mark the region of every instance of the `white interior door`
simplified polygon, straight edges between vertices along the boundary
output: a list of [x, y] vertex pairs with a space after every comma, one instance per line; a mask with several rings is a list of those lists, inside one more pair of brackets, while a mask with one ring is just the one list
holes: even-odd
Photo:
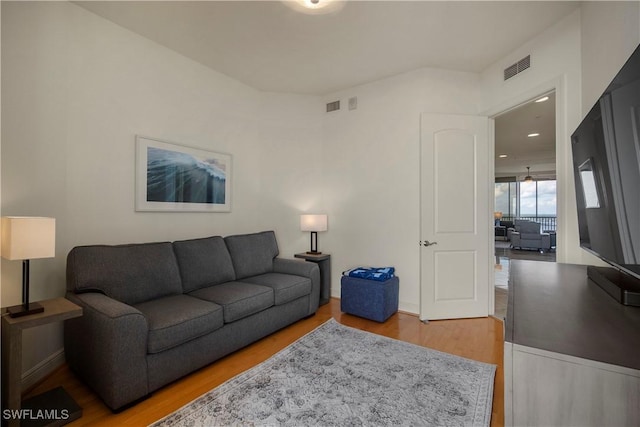
[[421, 297], [420, 316], [422, 320], [480, 317], [489, 315], [489, 283], [491, 258], [489, 247], [489, 233], [492, 228], [489, 203], [491, 190], [489, 175], [490, 152], [489, 145], [489, 121], [487, 117], [457, 115], [423, 114], [421, 121]]

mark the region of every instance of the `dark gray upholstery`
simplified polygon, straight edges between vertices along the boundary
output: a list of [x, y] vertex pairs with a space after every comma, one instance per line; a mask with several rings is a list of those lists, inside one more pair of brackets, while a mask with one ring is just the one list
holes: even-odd
[[165, 297], [139, 304], [135, 306], [145, 317], [148, 323], [148, 353], [157, 353], [218, 329], [224, 325], [222, 307], [216, 304], [186, 295], [182, 294], [173, 296]]
[[515, 230], [510, 233], [511, 247], [518, 248], [525, 248], [543, 250], [549, 250], [551, 247], [550, 233], [542, 233], [541, 224], [527, 220], [515, 220]]
[[273, 261], [273, 272], [276, 273], [295, 275], [310, 278], [312, 285], [309, 301], [309, 306], [308, 310], [309, 314], [313, 313], [317, 310], [320, 297], [320, 287], [315, 284], [320, 282], [320, 272], [319, 268], [313, 268], [319, 266], [315, 263], [311, 262], [298, 262], [298, 260], [279, 258], [275, 258]]
[[76, 294], [68, 292], [66, 297], [83, 308], [83, 316], [64, 321], [65, 358], [72, 370], [100, 395], [106, 404], [113, 409], [119, 408], [150, 393], [147, 366], [147, 347], [148, 325], [144, 316], [139, 310], [100, 293], [88, 293]]
[[273, 260], [279, 253], [275, 235], [272, 231], [258, 233], [241, 235], [229, 236], [224, 239], [232, 258], [237, 280], [256, 275], [267, 273], [273, 271]]
[[274, 301], [275, 305], [280, 305], [301, 297], [310, 294], [311, 290], [311, 279], [304, 277], [295, 275], [278, 273], [268, 273], [244, 279], [246, 282], [271, 287], [274, 293]]
[[226, 245], [222, 237], [216, 236], [214, 237], [177, 241], [173, 243], [176, 256], [180, 269], [184, 291], [188, 292], [205, 287], [230, 281], [235, 280], [235, 274], [231, 258]]
[[[161, 353], [152, 354], [147, 356], [148, 366], [149, 390], [155, 390], [185, 375], [235, 351], [299, 320], [301, 310], [306, 310], [306, 299], [299, 299], [286, 304], [272, 307], [250, 316], [228, 324], [212, 333], [188, 342], [181, 346], [175, 347]], [[176, 361], [184, 361], [177, 364]]]
[[219, 304], [223, 309], [225, 323], [230, 323], [251, 315], [268, 308], [274, 305], [274, 292], [270, 287], [255, 285], [255, 284], [239, 282], [230, 282], [201, 289], [190, 293], [191, 296], [199, 298]]
[[135, 304], [164, 296], [181, 294], [183, 292], [180, 275], [171, 243], [150, 243], [114, 246], [91, 246], [77, 247], [71, 250], [67, 258], [67, 288], [76, 292], [100, 292], [112, 298], [127, 304]]
[[67, 258], [67, 298], [83, 307], [83, 316], [66, 321], [64, 334], [66, 358], [70, 368], [94, 390], [111, 409], [118, 409], [144, 397], [160, 387], [315, 312], [319, 305], [320, 283], [319, 268], [315, 263], [277, 258], [278, 248], [273, 231], [227, 237], [212, 237], [174, 242], [110, 246], [85, 246], [72, 249]]

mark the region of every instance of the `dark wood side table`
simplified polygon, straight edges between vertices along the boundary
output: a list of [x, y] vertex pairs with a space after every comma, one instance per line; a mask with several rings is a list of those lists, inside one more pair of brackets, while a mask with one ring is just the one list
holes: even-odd
[[[33, 412], [22, 413], [23, 420], [12, 416], [5, 420], [5, 411], [2, 415], [2, 421], [10, 426], [54, 423], [59, 426], [81, 417], [82, 411], [62, 388], [55, 389], [22, 402], [21, 397], [22, 351], [22, 334], [23, 330], [69, 319], [82, 316], [82, 308], [63, 297], [38, 302], [44, 307], [44, 312], [17, 318], [11, 318], [3, 307], [2, 312], [1, 328], [2, 332], [2, 410], [11, 410], [18, 415], [20, 409], [29, 409]], [[48, 416], [60, 419], [29, 419], [30, 415], [35, 415], [38, 408], [50, 411]], [[71, 408], [58, 408], [59, 403], [72, 403]]]
[[296, 253], [294, 256], [305, 260], [311, 262], [317, 263], [320, 270], [320, 279], [321, 283], [320, 298], [319, 304], [323, 305], [329, 302], [331, 295], [331, 262], [330, 255], [322, 253], [323, 254]]
[[640, 340], [640, 308], [622, 305], [589, 279], [587, 273], [587, 266], [526, 260], [510, 260], [508, 308], [505, 326], [504, 358], [505, 426], [539, 425], [546, 426], [556, 425], [601, 426], [607, 425], [640, 426], [640, 359], [638, 355]]

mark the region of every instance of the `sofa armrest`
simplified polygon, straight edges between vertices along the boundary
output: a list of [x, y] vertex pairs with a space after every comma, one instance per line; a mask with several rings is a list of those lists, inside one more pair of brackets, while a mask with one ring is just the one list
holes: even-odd
[[274, 258], [273, 267], [273, 272], [278, 273], [296, 275], [309, 278], [312, 285], [308, 315], [314, 314], [317, 310], [319, 305], [320, 291], [321, 286], [319, 266], [315, 263], [306, 261], [280, 258]]
[[65, 355], [70, 368], [81, 376], [85, 381], [104, 401], [111, 409], [115, 410], [148, 394], [147, 361], [146, 363], [148, 326], [146, 319], [139, 310], [100, 293], [88, 293], [76, 294], [68, 291], [67, 298], [83, 308], [83, 316], [66, 321], [64, 330]]
[[512, 231], [509, 235], [509, 239], [511, 243], [512, 246], [519, 246], [520, 244], [521, 235], [520, 232], [516, 231]]

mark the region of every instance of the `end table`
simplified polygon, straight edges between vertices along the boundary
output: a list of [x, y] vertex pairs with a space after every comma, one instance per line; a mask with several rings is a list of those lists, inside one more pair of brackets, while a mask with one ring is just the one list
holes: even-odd
[[[22, 330], [82, 316], [82, 308], [63, 297], [38, 302], [44, 307], [44, 312], [21, 317], [11, 318], [3, 307], [2, 312], [1, 328], [2, 332], [2, 409], [16, 410], [15, 414], [20, 414], [20, 409], [29, 408], [35, 413], [33, 405], [38, 404], [44, 405], [41, 409], [52, 410], [58, 409], [57, 414], [64, 419], [36, 420], [46, 422], [54, 422], [58, 425], [62, 425], [80, 417], [83, 410], [60, 388], [42, 394], [29, 399], [23, 404], [21, 400], [22, 348]], [[15, 418], [5, 420], [3, 411], [3, 425], [6, 420], [8, 425], [23, 425], [32, 424], [32, 420]], [[62, 394], [66, 395], [62, 401], [71, 403], [71, 408], [56, 408], [56, 403], [61, 401]], [[46, 399], [50, 394], [53, 400]]]
[[294, 256], [305, 260], [311, 262], [317, 263], [320, 270], [320, 277], [321, 287], [319, 304], [323, 305], [329, 302], [331, 295], [331, 264], [330, 255], [322, 253], [323, 254], [296, 253]]

